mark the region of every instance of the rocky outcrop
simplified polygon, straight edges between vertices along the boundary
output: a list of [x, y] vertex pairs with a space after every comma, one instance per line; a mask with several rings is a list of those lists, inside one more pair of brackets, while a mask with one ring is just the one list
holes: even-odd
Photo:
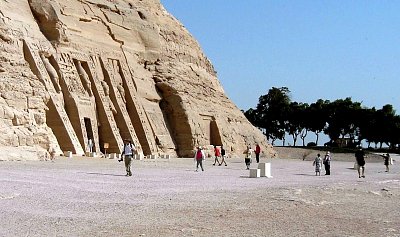
[[194, 146], [224, 145], [229, 153], [241, 154], [247, 144], [260, 143], [268, 156], [274, 152], [261, 133], [249, 123], [238, 108], [226, 97], [211, 63], [202, 52], [200, 46], [182, 25], [164, 9], [158, 0], [71, 0], [67, 1], [53, 0], [0, 0], [0, 125], [3, 131], [0, 135], [0, 147], [17, 150], [32, 147], [38, 150], [56, 149], [58, 153], [65, 151], [82, 154], [86, 151], [89, 137], [93, 140], [95, 152], [120, 152], [124, 139], [131, 139], [143, 154], [167, 154], [183, 157], [192, 156]]

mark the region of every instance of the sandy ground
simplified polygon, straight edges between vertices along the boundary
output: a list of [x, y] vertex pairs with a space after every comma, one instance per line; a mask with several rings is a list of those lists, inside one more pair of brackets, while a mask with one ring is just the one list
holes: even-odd
[[149, 160], [133, 161], [133, 177], [125, 177], [123, 164], [111, 159], [78, 157], [70, 158], [59, 157], [55, 162], [41, 161], [0, 162], [0, 236], [400, 236], [400, 159], [392, 166], [389, 173], [384, 172], [383, 162], [368, 162], [366, 166], [366, 179], [359, 179], [353, 167], [353, 161], [332, 161], [332, 175], [316, 177], [311, 161], [298, 159], [264, 159], [260, 161], [271, 163], [273, 178], [248, 178], [249, 173], [246, 169], [242, 158], [230, 158], [227, 166], [212, 166], [212, 159], [205, 160], [205, 172], [195, 172], [193, 159]]

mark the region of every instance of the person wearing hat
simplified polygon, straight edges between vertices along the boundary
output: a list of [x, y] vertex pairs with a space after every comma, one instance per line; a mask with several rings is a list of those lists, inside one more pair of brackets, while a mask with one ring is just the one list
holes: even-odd
[[125, 139], [124, 142], [123, 152], [122, 152], [120, 161], [118, 159], [119, 162], [123, 160], [124, 160], [126, 171], [127, 172], [126, 176], [132, 176], [131, 167], [131, 166], [133, 155], [136, 151], [136, 149], [134, 145], [129, 139]]
[[325, 175], [330, 175], [330, 166], [331, 158], [330, 153], [331, 152], [327, 151], [325, 156], [324, 159]]

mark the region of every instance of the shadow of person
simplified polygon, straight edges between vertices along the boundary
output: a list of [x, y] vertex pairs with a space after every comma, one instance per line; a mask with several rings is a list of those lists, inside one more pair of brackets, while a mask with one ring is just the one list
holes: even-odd
[[111, 176], [116, 176], [116, 177], [120, 176], [124, 176], [126, 175], [118, 174], [109, 174], [101, 173], [92, 172], [88, 173], [85, 173], [91, 175], [96, 175]]

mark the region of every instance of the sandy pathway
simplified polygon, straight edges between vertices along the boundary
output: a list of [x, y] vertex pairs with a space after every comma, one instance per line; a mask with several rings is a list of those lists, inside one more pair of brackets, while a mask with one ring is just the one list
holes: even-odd
[[393, 165], [391, 173], [385, 173], [383, 163], [367, 163], [366, 179], [359, 179], [356, 171], [352, 169], [353, 162], [332, 162], [332, 176], [315, 177], [311, 161], [289, 160], [261, 160], [272, 163], [272, 179], [263, 178], [249, 179], [242, 159], [228, 159], [228, 166], [214, 167], [210, 158], [206, 161], [205, 172], [194, 172], [194, 164], [192, 159], [154, 160], [133, 161], [133, 177], [125, 177], [123, 165], [115, 160], [72, 157], [72, 159], [60, 158], [54, 162], [35, 161], [13, 162], [0, 162], [0, 236], [318, 236], [400, 236], [400, 165]]

